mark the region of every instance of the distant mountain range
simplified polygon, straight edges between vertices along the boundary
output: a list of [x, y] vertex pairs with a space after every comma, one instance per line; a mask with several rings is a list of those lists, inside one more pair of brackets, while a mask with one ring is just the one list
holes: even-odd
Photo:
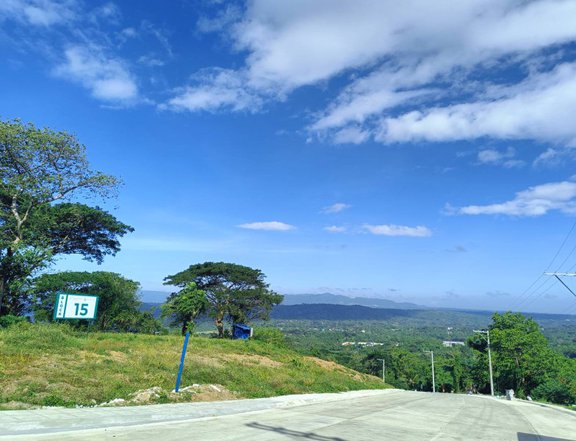
[[170, 294], [170, 292], [160, 291], [141, 290], [138, 294], [139, 294], [140, 300], [145, 303], [164, 303], [166, 299]]
[[284, 295], [284, 300], [281, 305], [285, 306], [307, 304], [319, 304], [342, 305], [357, 305], [371, 308], [392, 309], [415, 310], [415, 309], [422, 310], [430, 308], [424, 306], [406, 302], [396, 302], [391, 300], [385, 299], [361, 297], [350, 297], [342, 295], [338, 295], [329, 293], [324, 293], [320, 294], [304, 294]]
[[[389, 309], [417, 310], [431, 309], [424, 306], [406, 302], [396, 302], [391, 300], [385, 299], [362, 297], [351, 297], [329, 293], [324, 293], [320, 294], [292, 294], [284, 295], [284, 299], [282, 306], [309, 304], [351, 305], [356, 305], [374, 308]], [[169, 292], [144, 290], [139, 292], [141, 301], [145, 303], [164, 303], [166, 299], [170, 294]]]
[[275, 306], [271, 314], [271, 319], [290, 320], [386, 320], [395, 317], [409, 317], [419, 312], [413, 309], [402, 309], [398, 308], [392, 309], [375, 308], [357, 305], [314, 304], [282, 305]]

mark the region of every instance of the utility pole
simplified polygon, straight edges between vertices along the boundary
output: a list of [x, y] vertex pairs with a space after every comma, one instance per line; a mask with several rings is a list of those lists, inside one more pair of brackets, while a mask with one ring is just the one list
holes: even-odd
[[382, 379], [384, 383], [386, 382], [385, 377], [385, 369], [386, 371], [385, 363], [385, 359], [378, 359], [376, 360], [382, 361]]
[[569, 277], [575, 277], [576, 273], [570, 273], [550, 272], [546, 272], [543, 274], [550, 276], [554, 276], [571, 294], [576, 297], [576, 293], [565, 284], [560, 278], [560, 276]]
[[489, 330], [474, 330], [473, 332], [487, 335], [487, 342], [488, 354], [489, 368], [490, 382], [491, 392], [491, 396], [494, 396], [493, 372], [492, 366], [491, 353], [490, 337]]
[[431, 357], [432, 376], [433, 393], [437, 392], [436, 391], [435, 385], [435, 381], [434, 362], [434, 356], [433, 351], [423, 351], [426, 353], [430, 353]]

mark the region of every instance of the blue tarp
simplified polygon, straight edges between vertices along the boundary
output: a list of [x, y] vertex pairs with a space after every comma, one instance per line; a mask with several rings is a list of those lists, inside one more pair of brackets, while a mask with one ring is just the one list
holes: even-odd
[[248, 339], [251, 337], [252, 333], [252, 328], [246, 325], [242, 324], [235, 324], [233, 327], [233, 338], [236, 339]]

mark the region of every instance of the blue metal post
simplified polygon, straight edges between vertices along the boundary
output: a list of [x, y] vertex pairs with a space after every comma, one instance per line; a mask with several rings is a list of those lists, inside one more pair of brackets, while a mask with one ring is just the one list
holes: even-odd
[[191, 332], [187, 332], [185, 336], [181, 357], [179, 369], [176, 382], [175, 389], [175, 393], [179, 392], [179, 389], [184, 363], [187, 348], [188, 340]]

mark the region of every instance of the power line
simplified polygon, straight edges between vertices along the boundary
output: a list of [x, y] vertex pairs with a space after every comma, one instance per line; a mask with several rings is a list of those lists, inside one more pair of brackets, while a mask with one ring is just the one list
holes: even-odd
[[566, 285], [562, 279], [561, 280], [559, 276], [569, 277], [573, 277], [576, 276], [576, 273], [545, 273], [545, 275], [547, 275], [554, 276], [571, 294], [575, 297], [576, 297], [576, 293]]
[[[552, 288], [553, 284], [550, 284], [544, 291], [540, 291], [546, 285], [550, 283], [552, 279], [546, 279], [539, 284], [535, 289], [533, 289], [544, 276], [546, 274], [542, 274], [537, 278], [536, 278], [528, 288], [522, 292], [518, 298], [511, 304], [510, 308], [511, 310], [518, 309], [522, 306], [527, 304], [531, 304]], [[545, 272], [548, 272], [564, 248], [576, 228], [576, 222], [575, 220], [550, 262], [546, 268]], [[564, 265], [576, 251], [576, 245], [574, 245], [568, 254], [556, 269], [558, 273]], [[576, 265], [569, 269], [572, 270]]]

